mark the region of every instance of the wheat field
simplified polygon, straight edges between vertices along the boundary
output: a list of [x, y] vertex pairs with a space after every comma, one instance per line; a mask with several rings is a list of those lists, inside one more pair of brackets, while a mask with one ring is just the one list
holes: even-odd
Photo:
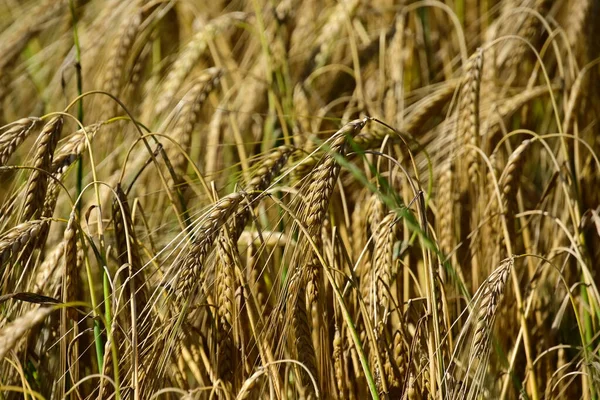
[[600, 48], [600, 2], [596, 0], [213, 0], [0, 0], [0, 399], [410, 399], [598, 399], [600, 395]]

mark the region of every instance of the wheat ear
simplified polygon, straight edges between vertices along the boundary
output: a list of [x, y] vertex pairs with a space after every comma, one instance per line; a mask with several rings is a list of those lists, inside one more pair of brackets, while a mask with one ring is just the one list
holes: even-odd
[[20, 119], [11, 124], [4, 132], [0, 134], [0, 166], [6, 165], [11, 155], [15, 152], [18, 147], [32, 132], [39, 124], [41, 120], [35, 117], [29, 117]]
[[62, 130], [63, 124], [63, 116], [57, 116], [45, 125], [39, 136], [36, 150], [33, 161], [33, 165], [36, 169], [32, 170], [28, 181], [25, 202], [21, 220], [24, 221], [37, 218], [41, 214], [41, 210], [45, 200], [49, 179], [47, 175], [51, 168], [54, 151]]

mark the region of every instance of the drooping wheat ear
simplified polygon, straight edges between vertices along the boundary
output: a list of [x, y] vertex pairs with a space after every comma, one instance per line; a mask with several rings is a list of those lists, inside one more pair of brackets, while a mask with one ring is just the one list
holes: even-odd
[[[451, 80], [446, 82], [438, 89], [411, 107], [412, 111], [405, 117], [402, 130], [416, 136], [421, 133], [426, 122], [433, 118], [437, 117], [442, 109], [451, 99], [459, 83], [459, 80]], [[383, 140], [390, 132], [385, 130], [372, 130], [374, 131], [363, 132], [356, 136], [355, 143], [363, 149], [372, 149], [380, 147]]]
[[241, 388], [236, 397], [236, 400], [244, 400], [251, 399], [252, 391], [257, 387], [258, 383], [260, 377], [264, 375], [263, 370], [259, 370], [245, 380]]
[[367, 240], [373, 236], [374, 238], [377, 233], [379, 227], [382, 221], [386, 215], [386, 208], [385, 204], [381, 199], [379, 193], [375, 192], [376, 193], [372, 193], [367, 202], [366, 209], [364, 210], [365, 214], [366, 224], [366, 232]]
[[393, 356], [393, 349], [388, 342], [387, 336], [382, 336], [378, 339], [381, 343], [381, 350], [383, 361], [383, 370], [385, 379], [387, 383], [387, 392], [392, 396], [398, 396], [401, 387], [400, 384], [400, 380]]
[[419, 382], [420, 388], [423, 392], [422, 394], [424, 398], [429, 398], [430, 390], [431, 386], [430, 373], [431, 369], [429, 360], [427, 356], [427, 350], [422, 349], [418, 352], [419, 362], [419, 374], [417, 378], [421, 381]]
[[343, 399], [347, 398], [347, 390], [345, 369], [344, 354], [344, 345], [340, 331], [340, 330], [336, 323], [333, 344], [333, 363], [334, 369], [335, 385], [337, 389], [338, 394], [338, 398]]
[[397, 214], [394, 212], [390, 212], [381, 221], [375, 233], [375, 242], [372, 283], [373, 281], [373, 299], [372, 303], [376, 305], [374, 315], [376, 324], [381, 323], [383, 327], [387, 322], [388, 316], [390, 309], [390, 300], [391, 290], [390, 286], [392, 282], [391, 278], [394, 267], [394, 256], [393, 252], [394, 244], [397, 239], [400, 232], [400, 225], [397, 221]]
[[[87, 148], [88, 144], [84, 131], [80, 129], [74, 133], [69, 140], [59, 147], [53, 159], [51, 170], [53, 174], [64, 174], [68, 168], [70, 166], [78, 159]], [[85, 131], [91, 141], [105, 123], [96, 123], [85, 127]]]
[[369, 363], [373, 371], [374, 378], [377, 389], [380, 396], [385, 398], [389, 396], [389, 388], [388, 373], [391, 366], [390, 354], [388, 353], [384, 326], [380, 321], [374, 328], [375, 331], [374, 342], [369, 343]]
[[[191, 88], [182, 100], [183, 104], [179, 118], [175, 126], [172, 136], [182, 147], [185, 151], [189, 151], [192, 139], [192, 134], [199, 120], [201, 109], [208, 96], [215, 88], [218, 84], [224, 71], [220, 68], [209, 68], [203, 72], [201, 76], [194, 81]], [[185, 173], [187, 165], [187, 159], [180, 151], [176, 151], [172, 160], [173, 167], [178, 174]]]
[[446, 378], [447, 394], [446, 398], [451, 400], [455, 400], [464, 399], [466, 394], [464, 391], [463, 381], [459, 381], [451, 374], [447, 374]]
[[438, 115], [443, 108], [452, 98], [454, 93], [460, 82], [458, 79], [447, 81], [438, 89], [418, 102], [412, 107], [412, 111], [407, 115], [403, 129], [408, 132], [414, 135], [418, 135], [422, 130], [425, 123], [432, 118]]
[[178, 347], [176, 353], [171, 356], [169, 371], [171, 377], [171, 381], [178, 387], [187, 387], [188, 383], [185, 374], [185, 361], [181, 351], [178, 350], [185, 345], [181, 345], [183, 346]]
[[480, 93], [481, 75], [483, 63], [483, 49], [478, 49], [476, 53], [470, 58], [462, 84], [460, 100], [458, 112], [458, 120], [456, 126], [456, 139], [461, 145], [461, 147], [465, 146], [464, 155], [459, 158], [457, 163], [459, 176], [468, 176], [468, 181], [461, 180], [461, 192], [466, 192], [468, 184], [475, 185], [478, 175], [478, 155], [475, 147], [479, 145], [480, 107]]
[[8, 129], [1, 133], [0, 134], [0, 166], [6, 165], [11, 155], [15, 152], [18, 147], [32, 132], [41, 122], [41, 119], [34, 117], [29, 117], [27, 118], [23, 118], [9, 125]]
[[352, 19], [357, 9], [360, 2], [357, 0], [346, 0], [337, 4], [331, 13], [327, 21], [321, 30], [316, 40], [316, 47], [314, 51], [314, 56], [310, 57], [312, 65], [308, 65], [302, 79], [305, 79], [311, 71], [320, 68], [328, 63], [338, 43], [336, 39], [340, 37], [340, 32], [342, 31], [347, 18]]
[[234, 357], [234, 329], [236, 321], [234, 303], [234, 295], [236, 291], [234, 275], [234, 267], [241, 265], [237, 248], [237, 242], [250, 216], [250, 209], [254, 201], [260, 197], [262, 193], [285, 164], [295, 149], [291, 146], [282, 146], [275, 149], [263, 160], [259, 164], [254, 176], [247, 185], [244, 191], [247, 193], [246, 198], [242, 203], [238, 205], [238, 210], [232, 218], [226, 229], [221, 230], [218, 242], [218, 252], [220, 259], [219, 270], [217, 274], [217, 299], [219, 299], [218, 316], [219, 339], [218, 352], [219, 377], [227, 382], [231, 383], [235, 375], [232, 375], [233, 369], [236, 365]]
[[364, 261], [357, 270], [357, 276], [359, 280], [359, 286], [366, 308], [370, 310], [374, 303], [373, 300], [373, 278], [377, 276], [373, 272], [373, 256], [375, 248], [374, 241], [374, 237], [381, 222], [385, 216], [386, 210], [385, 205], [381, 200], [378, 193], [372, 193], [367, 202], [366, 207], [363, 213], [365, 221], [365, 229], [362, 234], [368, 243], [365, 254], [363, 257]]
[[[58, 181], [62, 178], [62, 174], [57, 175], [52, 175], [49, 182], [46, 196], [43, 207], [42, 206], [41, 218], [52, 218], [54, 213], [60, 192], [62, 188]], [[45, 241], [48, 233], [46, 228], [41, 237]], [[49, 229], [49, 225], [46, 227]]]
[[[308, 235], [316, 241], [320, 248], [320, 234], [322, 225], [327, 213], [329, 202], [339, 175], [341, 167], [336, 158], [345, 155], [347, 151], [347, 136], [355, 136], [365, 125], [367, 119], [351, 121], [335, 133], [328, 143], [327, 151], [319, 163], [310, 174], [308, 184], [302, 188], [301, 194], [304, 207], [301, 211], [301, 219], [305, 224]], [[316, 256], [311, 250], [308, 258], [296, 278], [299, 289], [291, 292], [293, 297], [296, 292], [299, 297], [293, 300], [293, 313], [301, 315], [306, 313], [305, 300], [310, 306], [316, 343], [320, 341], [320, 322], [324, 317], [320, 308], [321, 264]], [[301, 328], [299, 324], [310, 322], [302, 317], [295, 320], [297, 334], [303, 334], [311, 331], [310, 325]], [[308, 363], [313, 363], [314, 356], [314, 347], [296, 348], [299, 355], [306, 351], [312, 350], [313, 354], [309, 356]], [[310, 381], [306, 380], [307, 376], [303, 375], [302, 384], [308, 391], [313, 390]], [[296, 336], [297, 345], [303, 343], [304, 339]], [[309, 246], [307, 241], [304, 246]], [[318, 375], [314, 374], [316, 380]]]
[[[410, 400], [414, 400], [421, 399], [421, 397], [418, 390], [419, 388], [419, 383], [417, 379], [412, 371], [409, 375], [407, 387], [406, 392], [406, 397]], [[424, 389], [423, 397], [427, 393]]]
[[[328, 205], [340, 172], [341, 167], [335, 157], [345, 156], [348, 149], [347, 140], [348, 136], [353, 137], [361, 131], [367, 121], [363, 119], [353, 121], [347, 124], [334, 134], [327, 144], [327, 151], [317, 166], [310, 172], [308, 185], [303, 188], [304, 208], [301, 217], [306, 226], [309, 235], [318, 240], [322, 224], [328, 210]], [[313, 260], [310, 264], [316, 267], [320, 262]], [[315, 292], [311, 294], [309, 289], [309, 296], [314, 299]]]
[[179, 276], [177, 281], [175, 294], [177, 303], [184, 301], [191, 295], [197, 284], [205, 258], [207, 257], [213, 245], [220, 228], [235, 211], [243, 198], [242, 194], [236, 192], [222, 198], [214, 205], [197, 231], [197, 237], [194, 241], [190, 250], [177, 266]]
[[[45, 225], [49, 224], [49, 220], [34, 220], [30, 221], [27, 221], [18, 225], [0, 237], [0, 265], [3, 269], [10, 262], [15, 259], [18, 254], [28, 245], [36, 241]], [[1, 275], [5, 275], [3, 270]]]
[[3, 360], [9, 350], [18, 350], [14, 348], [17, 343], [24, 335], [27, 331], [40, 323], [53, 311], [53, 308], [45, 307], [41, 307], [29, 311], [9, 324], [6, 325], [0, 332], [0, 360]]
[[[52, 219], [62, 187], [59, 182], [62, 180], [63, 172], [57, 172], [48, 176], [48, 186], [43, 206], [41, 212], [41, 219]], [[45, 224], [42, 228], [37, 240], [42, 246], [46, 242], [50, 229], [50, 224]], [[67, 168], [60, 168], [59, 171], [65, 171]]]
[[[63, 127], [63, 116], [57, 116], [45, 125], [39, 136], [36, 150], [33, 161], [33, 165], [36, 169], [32, 170], [28, 182], [24, 208], [22, 214], [21, 221], [25, 221], [36, 218], [41, 214], [41, 210], [45, 199], [49, 179], [47, 175], [51, 168], [55, 148]], [[47, 171], [46, 173], [41, 171]]]
[[[130, 267], [128, 276], [132, 281], [135, 288], [134, 298], [136, 303], [136, 307], [139, 313], [146, 306], [148, 297], [146, 282], [143, 271], [143, 262], [139, 253], [139, 246], [137, 240], [130, 207], [127, 197], [120, 184], [118, 184], [115, 189], [116, 197], [113, 202], [112, 210], [115, 230], [117, 257], [120, 265], [129, 264]], [[125, 293], [128, 299], [131, 294], [130, 287], [128, 283], [125, 288]], [[143, 338], [147, 332], [143, 330], [139, 330], [138, 335]], [[129, 240], [129, 247], [127, 246]]]
[[[581, 39], [585, 33], [586, 26], [592, 26], [586, 24], [593, 15], [592, 9], [594, 2], [589, 0], [584, 0], [572, 3], [565, 4], [567, 10], [567, 22], [564, 27], [566, 31], [567, 38], [571, 47], [576, 50], [585, 48], [585, 43], [581, 43]], [[575, 54], [580, 54], [580, 51], [574, 51]]]
[[220, 146], [222, 138], [222, 132], [224, 124], [224, 120], [227, 114], [224, 109], [226, 102], [223, 101], [220, 107], [216, 109], [211, 118], [208, 128], [206, 147], [213, 150], [207, 154], [204, 163], [204, 171], [209, 174], [216, 172], [221, 165], [220, 159], [222, 152]]
[[322, 222], [326, 215], [330, 199], [341, 168], [336, 157], [345, 155], [347, 151], [347, 136], [354, 137], [361, 131], [367, 120], [363, 119], [361, 120], [355, 120], [347, 124], [334, 134], [327, 144], [327, 152], [311, 173], [308, 184], [303, 191], [305, 207], [302, 220], [306, 225], [309, 234], [313, 237], [317, 237], [321, 227]]
[[498, 149], [496, 149], [489, 158], [491, 169], [488, 169], [486, 176], [486, 200], [489, 204], [489, 211], [490, 219], [488, 224], [484, 225], [482, 232], [482, 246], [484, 250], [484, 259], [488, 260], [495, 263], [500, 261], [500, 259], [493, 259], [493, 254], [496, 252], [497, 246], [501, 241], [501, 230], [499, 227], [499, 218], [500, 206], [498, 202], [498, 197], [495, 188], [500, 174], [498, 171]]
[[[305, 154], [310, 154], [316, 149], [316, 142], [311, 139], [311, 119], [308, 117], [311, 116], [309, 99], [306, 88], [302, 83], [298, 83], [294, 88], [293, 97], [294, 110], [296, 122], [293, 129], [294, 135], [294, 143], [299, 149], [303, 149]], [[303, 154], [299, 153], [294, 161], [302, 161], [297, 164], [292, 173], [294, 181], [300, 181], [315, 166], [318, 161], [317, 156], [307, 157]]]
[[310, 262], [305, 265], [304, 269], [308, 275], [306, 286], [306, 299], [303, 297], [298, 299], [298, 302], [307, 301], [307, 305], [310, 319], [309, 322], [315, 355], [317, 361], [317, 354], [321, 356], [324, 346], [322, 339], [323, 329], [327, 328], [325, 321], [325, 314], [326, 310], [323, 309], [323, 299], [319, 298], [323, 295], [323, 283], [321, 265], [315, 257]]
[[237, 241], [242, 233], [250, 217], [250, 208], [255, 201], [261, 196], [263, 191], [267, 189], [271, 182], [279, 173], [296, 150], [294, 146], [281, 146], [272, 150], [266, 158], [260, 162], [253, 176], [243, 191], [247, 193], [246, 200], [241, 203], [235, 215], [232, 219], [230, 229], [230, 234], [233, 240]]
[[401, 125], [403, 118], [402, 114], [404, 110], [404, 87], [403, 83], [404, 75], [404, 68], [406, 56], [409, 50], [405, 45], [406, 25], [407, 18], [406, 13], [398, 13], [395, 19], [393, 36], [390, 41], [389, 50], [387, 53], [387, 62], [395, 67], [389, 69], [389, 80], [383, 106], [385, 119], [399, 128], [403, 128]]
[[398, 375], [396, 379], [398, 383], [397, 387], [400, 388], [403, 386], [406, 375], [409, 368], [409, 353], [408, 348], [406, 344], [404, 331], [404, 327], [401, 325], [398, 330], [394, 333], [393, 340], [393, 356], [396, 369]]
[[[548, 86], [544, 85], [542, 86], [538, 86], [526, 91], [516, 94], [513, 96], [499, 101], [497, 109], [490, 107], [485, 108], [490, 115], [487, 115], [486, 125], [489, 126], [487, 130], [486, 135], [491, 138], [500, 132], [503, 122], [514, 115], [514, 113], [520, 109], [526, 104], [533, 100], [550, 93]], [[550, 90], [556, 90], [557, 86], [553, 86]]]
[[447, 334], [451, 326], [448, 313], [446, 293], [443, 284], [441, 276], [441, 271], [440, 269], [445, 267], [438, 264], [438, 268], [433, 278], [433, 285], [435, 300], [436, 314], [437, 320], [434, 322], [437, 324], [439, 331], [439, 343], [436, 345], [443, 361], [446, 363], [452, 351], [451, 344]]
[[233, 12], [214, 19], [203, 27], [188, 43], [183, 50], [179, 52], [180, 56], [175, 61], [163, 83], [160, 96], [155, 108], [155, 113], [158, 115], [165, 111], [172, 101], [185, 79], [192, 69], [207, 50], [209, 41], [213, 38], [220, 32], [228, 28], [237, 22], [242, 22], [247, 18], [247, 14], [242, 12]]
[[234, 379], [237, 375], [237, 367], [235, 339], [236, 335], [235, 328], [237, 320], [235, 301], [236, 284], [234, 272], [235, 268], [240, 265], [239, 256], [237, 248], [234, 244], [232, 239], [224, 228], [219, 235], [218, 241], [217, 252], [220, 262], [217, 267], [216, 288], [217, 289], [216, 298], [218, 303], [217, 312], [217, 355], [218, 377], [224, 381], [226, 387], [231, 390], [234, 383]]
[[313, 114], [311, 114], [309, 102], [307, 94], [303, 84], [299, 83], [294, 87], [293, 96], [294, 114], [296, 122], [294, 125], [294, 144], [299, 148], [303, 148], [307, 143], [307, 138], [306, 136], [311, 132], [309, 116]]
[[440, 244], [440, 249], [446, 257], [453, 250], [455, 242], [454, 233], [454, 207], [453, 178], [454, 178], [452, 161], [449, 158], [445, 163], [439, 178], [439, 189], [437, 195], [438, 203], [437, 201], [438, 210], [437, 221], [439, 221], [438, 228], [438, 240]]
[[257, 265], [258, 261], [258, 255], [256, 247], [253, 243], [249, 243], [248, 246], [246, 258], [246, 279], [249, 287], [257, 301], [257, 307], [261, 313], [270, 314], [271, 308], [268, 299], [269, 293], [263, 279], [267, 271], [262, 271], [259, 265]]
[[360, 194], [357, 196], [351, 218], [351, 226], [353, 227], [352, 234], [352, 250], [353, 260], [357, 260], [360, 256], [366, 243], [366, 235], [367, 223], [365, 217], [365, 210], [367, 206], [369, 192], [366, 188], [361, 190]]
[[5, 63], [0, 64], [0, 65], [0, 124], [5, 122], [4, 107], [4, 102], [9, 92], [8, 88], [11, 82], [11, 79], [9, 73], [9, 69]]
[[36, 272], [31, 282], [31, 288], [34, 293], [42, 293], [54, 297], [55, 292], [57, 289], [59, 281], [60, 273], [56, 272], [61, 268], [58, 268], [61, 259], [64, 254], [65, 242], [62, 241], [52, 249], [51, 253], [47, 255], [43, 262], [36, 268]]
[[[245, 278], [243, 273], [240, 272], [236, 278], [236, 282], [237, 288], [235, 293], [237, 320], [238, 333], [236, 338], [238, 345], [238, 349], [241, 359], [239, 372], [236, 377], [236, 387], [241, 387], [244, 379], [251, 375], [260, 353], [254, 343], [257, 340], [253, 333], [250, 316], [249, 316], [247, 300], [252, 294], [250, 293], [248, 283]], [[259, 303], [260, 310], [264, 310], [263, 305]]]
[[[113, 353], [112, 350], [113, 343], [117, 345], [122, 342], [122, 335], [120, 329], [113, 329], [111, 333], [111, 337], [104, 343], [104, 354], [102, 368], [102, 375], [114, 378], [115, 373]], [[99, 387], [99, 398], [110, 398], [114, 393], [114, 387], [105, 379], [101, 379]], [[113, 319], [112, 328], [116, 327], [115, 321], [117, 319]]]
[[523, 167], [525, 160], [524, 154], [533, 140], [527, 139], [520, 144], [510, 156], [507, 163], [500, 180], [499, 184], [504, 205], [504, 211], [506, 216], [507, 224], [509, 231], [509, 237], [513, 239], [514, 221], [514, 216], [517, 211], [516, 197], [520, 184], [520, 180], [523, 173]]
[[[314, 378], [318, 380], [318, 375], [316, 355], [311, 333], [311, 324], [306, 306], [306, 291], [302, 271], [296, 271], [289, 284], [289, 294], [288, 303], [291, 303], [288, 308], [293, 309], [291, 325], [295, 344], [296, 356], [299, 362], [303, 364]], [[305, 398], [315, 397], [314, 388], [308, 374], [304, 369], [300, 369], [300, 378], [301, 384], [305, 391]]]
[[469, 366], [477, 359], [482, 359], [488, 350], [491, 331], [492, 331], [497, 309], [505, 289], [505, 285], [514, 265], [514, 259], [511, 258], [503, 261], [501, 265], [489, 276], [481, 290], [481, 298], [476, 317], [474, 333], [469, 353]]
[[[65, 303], [76, 301], [79, 297], [79, 293], [80, 283], [78, 278], [79, 274], [77, 251], [77, 235], [76, 212], [72, 211], [64, 233], [64, 265], [62, 289], [62, 301]], [[68, 355], [67, 344], [71, 342], [78, 332], [76, 311], [73, 308], [61, 310], [61, 315], [60, 334], [63, 339], [60, 344], [61, 353]], [[61, 370], [65, 372], [68, 368], [75, 378], [78, 376], [78, 346], [77, 341], [74, 341], [71, 348], [74, 363], [71, 363], [71, 357], [61, 358]], [[74, 325], [73, 330], [69, 330], [69, 320], [74, 320]], [[64, 392], [64, 386], [60, 389]], [[67, 364], [63, 363], [67, 360]]]
[[[140, 35], [140, 39], [137, 44], [133, 46], [132, 50], [133, 56], [130, 56], [129, 63], [126, 71], [125, 82], [123, 83], [122, 98], [127, 99], [127, 104], [131, 107], [130, 111], [138, 112], [144, 108], [148, 101], [152, 101], [156, 98], [147, 97], [144, 101], [137, 103], [133, 100], [144, 96], [146, 84], [158, 82], [159, 76], [149, 76], [146, 69], [151, 62], [151, 57], [155, 48], [153, 47], [154, 43], [152, 39], [147, 40], [152, 34], [149, 35]], [[142, 81], [143, 77], [147, 80]]]
[[[123, 82], [122, 82], [125, 69], [125, 65], [130, 54], [142, 23], [142, 11], [136, 11], [133, 15], [129, 16], [122, 21], [119, 27], [116, 39], [111, 48], [105, 74], [103, 87], [106, 92], [118, 97], [120, 94]], [[110, 100], [109, 112], [113, 113], [117, 108], [117, 104]]]
[[[64, 279], [63, 290], [63, 301], [65, 303], [74, 301], [78, 299], [79, 281], [78, 277], [79, 273], [77, 259], [77, 234], [76, 213], [72, 212], [67, 224], [64, 234], [64, 263], [65, 267], [63, 279]], [[70, 309], [69, 314], [74, 320], [77, 316], [74, 309]]]
[[64, 15], [61, 9], [66, 6], [66, 1], [47, 0], [38, 2], [35, 7], [27, 12], [26, 18], [18, 18], [13, 25], [15, 28], [8, 38], [4, 38], [3, 42], [0, 46], [0, 54], [4, 54], [0, 62], [0, 70], [1, 74], [0, 81], [3, 85], [0, 91], [0, 98], [3, 98], [6, 94], [5, 88], [10, 84], [8, 71], [16, 62], [19, 55], [28, 44], [30, 39], [46, 27], [48, 22], [53, 18]]
[[[544, 29], [541, 21], [534, 15], [527, 13], [524, 21], [518, 31], [517, 35], [525, 39], [536, 47], [540, 45], [539, 40], [544, 32]], [[515, 42], [513, 41], [509, 47], [509, 52], [506, 60], [508, 69], [512, 69], [517, 68], [523, 61], [524, 55], [528, 52], [530, 52], [529, 48], [523, 41]], [[547, 16], [549, 10], [553, 3], [551, 0], [536, 0], [533, 9], [543, 17]], [[502, 66], [498, 67], [502, 70]]]

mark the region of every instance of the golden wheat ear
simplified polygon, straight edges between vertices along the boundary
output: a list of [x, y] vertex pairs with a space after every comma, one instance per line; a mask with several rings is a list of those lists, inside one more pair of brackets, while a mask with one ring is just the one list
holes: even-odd
[[29, 117], [21, 119], [10, 124], [7, 127], [0, 135], [0, 166], [6, 165], [11, 155], [16, 151], [19, 146], [33, 131], [36, 127], [40, 125], [41, 121], [39, 118], [33, 117]]
[[38, 138], [37, 145], [33, 161], [34, 170], [32, 170], [28, 182], [25, 201], [22, 213], [21, 220], [24, 221], [37, 218], [41, 213], [42, 207], [44, 203], [49, 180], [48, 174], [51, 168], [55, 148], [61, 134], [63, 125], [63, 116], [57, 116], [48, 122], [42, 130]]

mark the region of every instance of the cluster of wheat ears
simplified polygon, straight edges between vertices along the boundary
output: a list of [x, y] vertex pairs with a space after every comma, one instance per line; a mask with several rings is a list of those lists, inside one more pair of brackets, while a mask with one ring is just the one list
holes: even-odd
[[600, 41], [600, 2], [596, 0], [361, 0], [21, 0], [2, 0], [0, 8], [0, 399], [446, 399], [597, 399], [600, 395], [600, 160]]

